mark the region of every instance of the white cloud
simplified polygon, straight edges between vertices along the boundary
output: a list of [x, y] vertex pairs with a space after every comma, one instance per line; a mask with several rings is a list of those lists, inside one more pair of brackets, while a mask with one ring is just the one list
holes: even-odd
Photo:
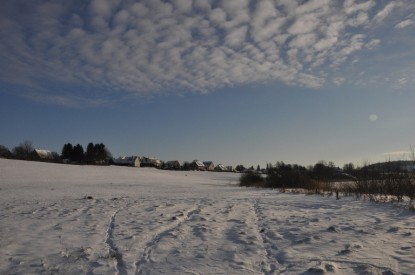
[[[348, 60], [358, 60], [361, 52], [375, 50], [382, 46], [375, 30], [405, 1], [408, 14], [415, 5], [403, 0], [380, 4], [376, 1], [332, 1], [324, 0], [298, 1], [286, 0], [201, 1], [183, 0], [167, 1], [155, 0], [131, 1], [109, 0], [95, 0], [80, 6], [67, 1], [47, 4], [39, 0], [29, 1], [17, 0], [4, 5], [0, 13], [0, 59], [1, 81], [31, 87], [44, 87], [46, 82], [62, 83], [61, 97], [65, 96], [65, 88], [73, 84], [84, 87], [92, 87], [109, 94], [122, 91], [140, 95], [189, 91], [201, 93], [228, 86], [267, 82], [281, 81], [287, 84], [317, 88], [330, 82], [340, 86], [344, 81], [344, 77], [330, 78], [332, 70], [337, 70]], [[402, 29], [414, 23], [410, 18], [395, 24], [395, 28]], [[29, 12], [21, 13], [23, 2]], [[66, 94], [71, 94], [71, 89], [67, 88]]]
[[372, 0], [367, 1], [360, 3], [355, 3], [355, 0], [346, 0], [344, 3], [343, 7], [344, 7], [346, 14], [350, 15], [351, 14], [359, 12], [366, 12], [373, 8], [376, 4], [376, 1]]
[[316, 40], [316, 34], [312, 33], [308, 33], [308, 34], [299, 35], [294, 38], [290, 43], [290, 46], [296, 48], [305, 48], [312, 47]]
[[406, 77], [402, 77], [404, 78], [401, 78], [397, 81], [399, 82], [397, 83], [402, 85], [407, 83], [408, 82]]
[[192, 0], [174, 0], [173, 2], [175, 7], [177, 11], [186, 13], [187, 12], [191, 12], [192, 10]]
[[373, 49], [379, 46], [381, 42], [379, 39], [372, 39], [371, 41], [366, 44], [366, 47], [369, 49]]
[[343, 77], [336, 77], [333, 79], [333, 83], [338, 86], [340, 86], [345, 80], [345, 78]]
[[412, 19], [408, 19], [403, 21], [402, 21], [399, 23], [395, 25], [396, 30], [397, 29], [401, 29], [405, 28], [414, 24], [414, 21]]
[[389, 3], [388, 3], [385, 7], [376, 14], [375, 19], [377, 21], [382, 21], [390, 15], [394, 9], [398, 7], [399, 3], [398, 1], [393, 1]]
[[321, 9], [325, 9], [329, 6], [330, 0], [310, 0], [301, 5], [296, 7], [295, 12], [296, 14], [301, 15], [305, 14], [306, 13], [314, 13], [316, 10]]
[[288, 33], [295, 35], [299, 34], [303, 34], [312, 32], [318, 25], [320, 23], [313, 13], [308, 15], [302, 16], [297, 18], [295, 22], [288, 29]]
[[360, 12], [355, 15], [357, 16], [352, 16], [352, 17], [348, 19], [347, 24], [348, 25], [353, 27], [357, 27], [366, 25], [369, 21], [369, 17], [367, 13], [363, 12]]
[[99, 16], [107, 17], [111, 16], [112, 11], [112, 7], [113, 3], [116, 3], [109, 0], [92, 0], [90, 7], [91, 8], [91, 12]]
[[231, 47], [238, 47], [242, 45], [245, 41], [246, 39], [246, 35], [248, 27], [246, 26], [241, 26], [241, 27], [233, 29], [227, 34], [226, 39], [225, 37], [226, 43], [224, 43], [228, 45]]
[[226, 13], [220, 8], [216, 8], [212, 10], [209, 15], [209, 19], [214, 23], [217, 24], [221, 24], [225, 23], [226, 19]]

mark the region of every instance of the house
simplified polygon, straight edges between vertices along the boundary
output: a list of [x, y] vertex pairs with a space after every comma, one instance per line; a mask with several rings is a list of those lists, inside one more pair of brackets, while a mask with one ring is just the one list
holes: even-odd
[[222, 164], [217, 164], [219, 165], [215, 166], [214, 170], [220, 172], [235, 172], [232, 166], [226, 166]]
[[165, 168], [163, 169], [174, 170], [179, 170], [181, 167], [181, 163], [177, 160], [172, 160], [174, 161], [169, 161], [165, 162], [163, 166]]
[[125, 157], [120, 157], [116, 159], [113, 159], [113, 163], [114, 165], [123, 166], [140, 167], [141, 161], [140, 162], [140, 157], [136, 156], [132, 156], [128, 157], [124, 156]]
[[215, 167], [215, 171], [216, 171], [220, 172], [227, 171], [227, 169], [223, 164], [219, 164]]
[[32, 158], [36, 160], [53, 160], [55, 158], [53, 152], [49, 151], [50, 150], [39, 149], [35, 149], [32, 153]]
[[162, 161], [154, 157], [142, 157], [140, 166], [143, 167], [151, 167], [160, 168], [162, 165]]
[[191, 169], [196, 170], [202, 171], [206, 170], [204, 163], [198, 160], [194, 160], [191, 164], [190, 163]]
[[203, 163], [205, 167], [205, 170], [208, 171], [214, 171], [215, 167], [212, 161], [207, 161], [203, 162]]

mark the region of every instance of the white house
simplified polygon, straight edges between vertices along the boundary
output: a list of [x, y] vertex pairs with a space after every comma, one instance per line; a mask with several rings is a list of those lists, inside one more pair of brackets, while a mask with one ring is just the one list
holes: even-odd
[[33, 151], [33, 155], [36, 159], [37, 158], [44, 160], [53, 160], [54, 158], [53, 153], [51, 151], [42, 149], [36, 149]]
[[204, 163], [198, 160], [194, 160], [191, 164], [192, 169], [196, 170], [200, 170], [202, 171], [206, 170]]
[[154, 157], [142, 157], [140, 166], [143, 167], [154, 167], [158, 168], [161, 167], [162, 163], [162, 161]]
[[120, 157], [116, 159], [113, 159], [113, 162], [115, 165], [124, 166], [140, 167], [141, 162], [139, 157], [137, 156], [128, 156], [130, 157], [123, 156], [125, 157]]
[[215, 171], [224, 172], [222, 171], [227, 171], [227, 169], [223, 164], [219, 164], [215, 167]]

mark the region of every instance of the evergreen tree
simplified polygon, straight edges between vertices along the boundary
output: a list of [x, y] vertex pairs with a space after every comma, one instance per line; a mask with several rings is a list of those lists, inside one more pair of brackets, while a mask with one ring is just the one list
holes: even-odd
[[73, 152], [71, 160], [79, 163], [83, 162], [84, 158], [84, 150], [82, 146], [83, 145], [78, 144], [77, 145], [73, 147]]
[[101, 144], [95, 144], [94, 147], [94, 161], [96, 162], [103, 163], [107, 163], [111, 158], [111, 153], [108, 151], [103, 143], [99, 143]]
[[95, 144], [94, 146], [95, 160], [98, 161], [103, 161], [107, 158], [106, 157], [105, 145], [101, 143], [99, 144]]
[[87, 163], [91, 163], [95, 161], [96, 159], [96, 153], [94, 144], [91, 142], [90, 142], [87, 147], [87, 149], [85, 153], [85, 160]]
[[67, 159], [71, 160], [72, 159], [73, 151], [73, 147], [71, 143], [68, 143], [64, 145], [62, 149], [61, 156], [62, 159]]

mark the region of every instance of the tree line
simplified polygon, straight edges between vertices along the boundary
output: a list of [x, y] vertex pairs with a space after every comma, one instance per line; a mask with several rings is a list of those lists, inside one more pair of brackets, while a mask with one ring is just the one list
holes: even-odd
[[3, 158], [25, 160], [42, 160], [54, 162], [59, 162], [83, 164], [97, 164], [102, 165], [109, 164], [112, 157], [110, 152], [103, 143], [95, 143], [90, 142], [87, 146], [85, 151], [81, 144], [72, 145], [71, 143], [64, 144], [61, 151], [61, 155], [55, 152], [50, 152], [46, 159], [40, 159], [35, 153], [35, 149], [31, 141], [24, 141], [10, 151], [6, 146], [0, 145], [0, 157]]
[[83, 146], [79, 144], [74, 146], [70, 143], [65, 143], [62, 149], [61, 157], [63, 160], [67, 160], [71, 162], [91, 164], [108, 164], [112, 156], [110, 152], [103, 143], [99, 143], [93, 144], [91, 141], [87, 146], [85, 152]]
[[357, 198], [366, 198], [373, 201], [393, 201], [403, 202], [407, 197], [410, 206], [415, 208], [415, 166], [415, 154], [412, 154], [411, 160], [407, 161], [391, 161], [356, 167], [351, 163], [345, 164], [342, 170], [331, 162], [327, 163], [323, 161], [318, 162], [313, 166], [306, 167], [299, 165], [286, 164], [283, 162], [278, 162], [274, 165], [268, 164], [264, 174], [255, 173], [252, 169], [240, 176], [240, 186], [271, 188], [279, 189], [284, 192], [287, 190], [303, 190], [309, 193], [317, 193], [321, 194], [325, 192], [331, 194], [336, 193], [336, 197], [339, 198], [339, 194], [348, 195], [353, 195]]

